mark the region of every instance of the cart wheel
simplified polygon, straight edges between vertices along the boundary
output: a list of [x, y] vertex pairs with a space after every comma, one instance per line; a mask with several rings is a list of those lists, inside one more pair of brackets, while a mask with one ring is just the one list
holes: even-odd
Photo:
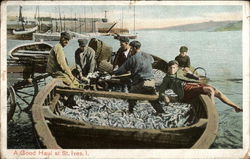
[[34, 81], [31, 83], [26, 82], [28, 81], [21, 81], [23, 82], [14, 85], [13, 88], [15, 89], [16, 99], [18, 105], [21, 111], [29, 111], [32, 106], [33, 102], [35, 97], [38, 92], [38, 84], [36, 82], [38, 81]]
[[34, 87], [33, 92], [33, 96], [31, 101], [28, 105], [24, 110], [25, 111], [29, 111], [31, 109], [34, 102], [34, 100], [37, 94], [38, 94], [39, 88], [37, 82], [38, 81], [33, 81], [32, 83], [33, 85], [33, 89]]
[[8, 88], [7, 91], [7, 122], [9, 122], [12, 118], [15, 112], [16, 108], [16, 96], [14, 88], [12, 86]]

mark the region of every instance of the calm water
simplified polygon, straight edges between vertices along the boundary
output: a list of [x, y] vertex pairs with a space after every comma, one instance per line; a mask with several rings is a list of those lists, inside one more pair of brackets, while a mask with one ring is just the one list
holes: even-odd
[[[210, 79], [209, 84], [214, 86], [220, 90], [233, 101], [240, 106], [242, 106], [242, 35], [242, 31], [220, 32], [183, 32], [160, 30], [153, 30], [149, 31], [138, 31], [138, 39], [142, 44], [142, 50], [149, 53], [156, 55], [166, 60], [173, 60], [178, 54], [179, 47], [182, 45], [188, 46], [189, 50], [188, 52], [191, 59], [191, 64], [195, 67], [199, 66], [205, 68], [207, 72], [207, 75]], [[242, 113], [235, 113], [232, 108], [215, 99], [216, 107], [219, 114], [219, 129], [218, 136], [211, 148], [242, 148]], [[74, 52], [78, 46], [77, 40], [71, 40], [68, 46], [65, 47], [66, 56], [68, 59], [70, 65], [74, 65]], [[113, 47], [113, 51], [116, 51], [119, 47], [119, 41], [115, 40], [111, 37], [97, 37]], [[7, 44], [8, 50], [19, 44], [25, 43], [30, 41], [9, 40]], [[58, 42], [48, 42], [54, 45]]]

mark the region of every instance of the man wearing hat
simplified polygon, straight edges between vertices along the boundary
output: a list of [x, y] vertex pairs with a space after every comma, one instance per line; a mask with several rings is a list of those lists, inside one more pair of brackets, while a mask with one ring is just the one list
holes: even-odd
[[[171, 89], [178, 95], [178, 99], [180, 102], [191, 103], [193, 99], [200, 95], [201, 94], [205, 94], [209, 95], [212, 100], [213, 101], [214, 101], [214, 97], [216, 97], [226, 104], [233, 108], [234, 108], [235, 112], [240, 112], [244, 110], [234, 103], [228, 98], [220, 91], [214, 87], [206, 84], [200, 83], [196, 80], [185, 78], [182, 76], [178, 74], [179, 68], [179, 63], [175, 60], [173, 60], [168, 62], [168, 70], [166, 75], [163, 80], [162, 85], [161, 83], [159, 93], [162, 98], [162, 94], [164, 94], [165, 90], [170, 89]], [[163, 96], [166, 98], [163, 98], [166, 103], [170, 102], [170, 100], [167, 96]]]
[[93, 73], [95, 69], [96, 65], [95, 56], [95, 51], [91, 48], [87, 46], [88, 42], [88, 40], [86, 39], [78, 39], [79, 47], [75, 52], [75, 60], [77, 72], [77, 77], [80, 79], [78, 80], [82, 80], [84, 81], [88, 79], [84, 78], [89, 74], [87, 73]]
[[128, 58], [131, 56], [129, 52], [130, 50], [129, 42], [129, 38], [125, 37], [121, 37], [119, 38], [120, 42], [120, 48], [118, 50], [114, 59], [113, 66], [114, 70], [118, 69], [127, 59]]
[[[153, 57], [148, 54], [143, 52], [140, 50], [141, 44], [139, 41], [133, 41], [129, 43], [130, 47], [130, 49], [131, 57], [126, 60], [124, 64], [115, 71], [114, 70], [114, 74], [120, 75], [125, 73], [129, 71], [131, 72], [131, 76], [132, 84], [131, 89], [128, 91], [131, 93], [155, 94], [156, 94], [154, 76], [152, 72], [152, 64], [154, 61]], [[163, 113], [164, 111], [157, 101], [150, 101], [151, 104], [157, 112], [158, 113]], [[132, 113], [133, 111], [134, 106], [136, 105], [136, 101], [134, 100], [129, 100], [129, 113]]]
[[53, 78], [58, 78], [62, 80], [65, 84], [71, 87], [78, 87], [79, 85], [79, 84], [76, 80], [76, 79], [73, 75], [69, 66], [68, 65], [64, 52], [64, 49], [63, 49], [68, 43], [70, 39], [70, 34], [66, 32], [62, 32], [61, 35], [59, 43], [54, 46], [50, 52], [48, 59], [47, 66], [47, 72], [50, 73]]

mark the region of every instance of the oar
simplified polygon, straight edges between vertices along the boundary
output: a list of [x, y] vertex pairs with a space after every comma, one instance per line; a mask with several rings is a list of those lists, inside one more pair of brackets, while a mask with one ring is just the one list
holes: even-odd
[[139, 100], [146, 100], [153, 101], [158, 99], [159, 97], [159, 95], [151, 95], [143, 94], [131, 93], [115, 92], [101, 91], [97, 91], [82, 89], [78, 88], [62, 87], [57, 87], [56, 89], [56, 93], [68, 95], [88, 95], [98, 97], [115, 98], [122, 99]]

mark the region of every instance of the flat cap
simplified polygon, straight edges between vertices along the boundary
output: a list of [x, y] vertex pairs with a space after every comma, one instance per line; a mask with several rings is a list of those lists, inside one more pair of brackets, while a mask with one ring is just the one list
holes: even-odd
[[172, 60], [168, 62], [168, 66], [170, 66], [175, 65], [173, 64], [179, 65], [178, 61], [174, 60]]
[[137, 49], [139, 49], [141, 47], [141, 43], [138, 41], [133, 41], [129, 43], [129, 45], [136, 48]]
[[181, 46], [179, 51], [182, 52], [187, 52], [188, 50], [189, 49], [185, 46]]
[[127, 37], [120, 36], [122, 37], [119, 38], [120, 42], [124, 42], [129, 43], [129, 38]]
[[71, 38], [70, 34], [67, 32], [61, 32], [61, 37], [65, 38], [66, 39], [70, 40]]
[[80, 39], [78, 40], [79, 46], [86, 46], [88, 44], [88, 40], [86, 39]]

